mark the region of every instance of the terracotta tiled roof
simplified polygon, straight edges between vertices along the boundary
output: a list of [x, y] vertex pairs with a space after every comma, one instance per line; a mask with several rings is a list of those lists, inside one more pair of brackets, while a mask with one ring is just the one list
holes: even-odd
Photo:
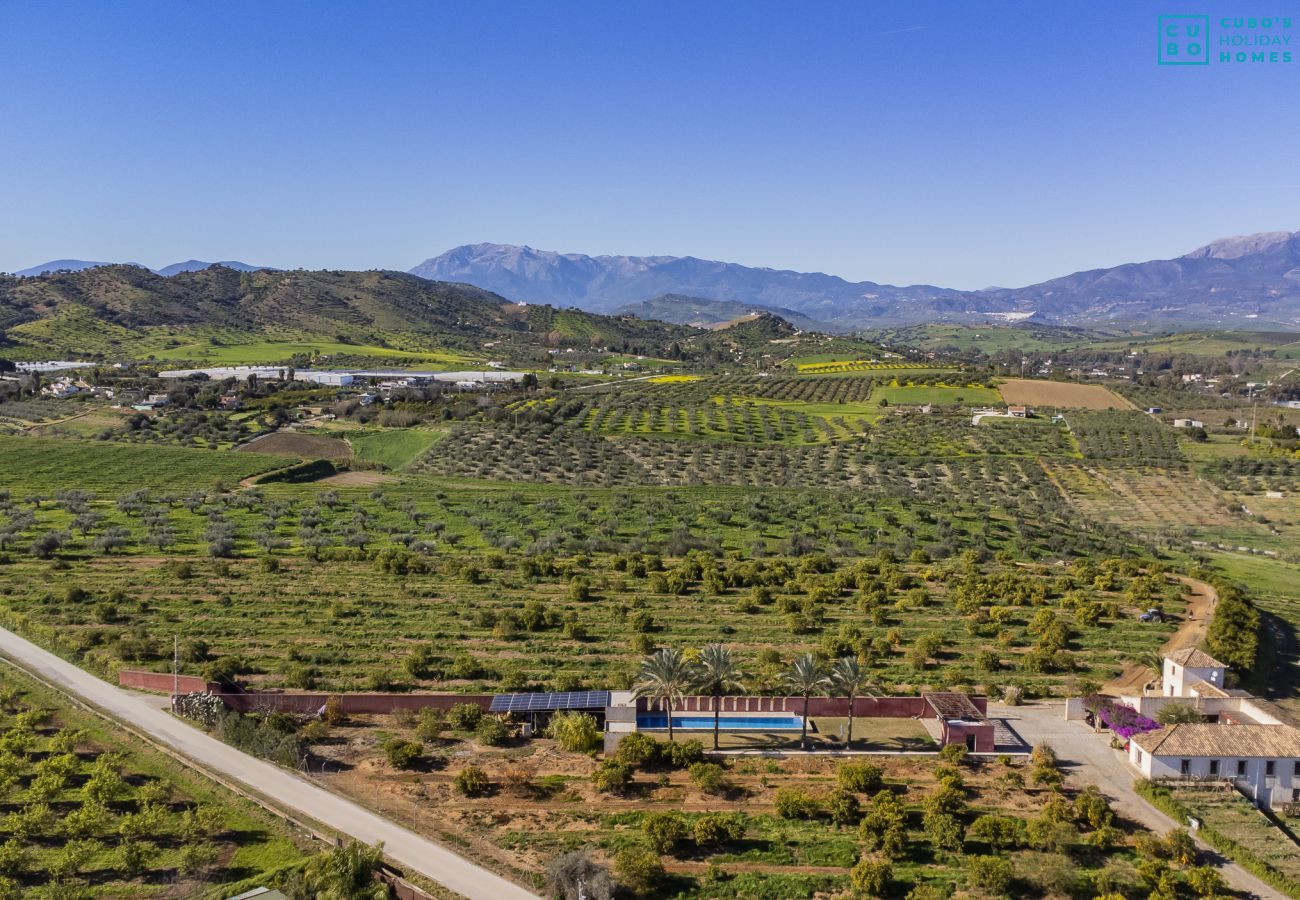
[[1180, 665], [1193, 668], [1228, 668], [1225, 664], [1216, 660], [1198, 648], [1186, 648], [1169, 655], [1167, 658]]
[[1229, 725], [1192, 723], [1174, 725], [1132, 737], [1139, 747], [1155, 756], [1172, 757], [1185, 757], [1300, 758], [1300, 729], [1285, 725]]
[[1199, 697], [1226, 698], [1230, 696], [1226, 691], [1210, 682], [1202, 680], [1198, 680], [1191, 683], [1185, 683], [1184, 687], [1195, 692]]

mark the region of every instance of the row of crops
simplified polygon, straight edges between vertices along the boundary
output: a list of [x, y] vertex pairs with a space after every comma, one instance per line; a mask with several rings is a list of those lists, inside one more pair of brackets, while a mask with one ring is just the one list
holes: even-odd
[[100, 897], [197, 896], [211, 883], [257, 874], [248, 864], [268, 864], [279, 854], [296, 855], [291, 843], [256, 828], [242, 815], [230, 815], [215, 802], [199, 802], [183, 793], [169, 780], [136, 767], [137, 760], [106, 750], [83, 730], [26, 701], [11, 674], [0, 680], [0, 792], [4, 800], [0, 817], [0, 896]]
[[1217, 459], [1209, 462], [1202, 469], [1203, 476], [1220, 487], [1238, 492], [1259, 492], [1273, 490], [1295, 491], [1300, 488], [1300, 460], [1282, 457], [1243, 457]]
[[882, 362], [863, 360], [845, 360], [798, 364], [797, 368], [801, 373], [812, 374], [829, 374], [855, 372], [865, 372], [887, 370], [900, 370], [929, 369], [933, 366], [923, 363], [912, 363], [900, 361]]
[[1185, 460], [1178, 443], [1177, 434], [1144, 413], [1127, 411], [1119, 412], [1073, 411], [1066, 416], [1071, 431], [1085, 459], [1103, 461], [1112, 465], [1183, 466]]

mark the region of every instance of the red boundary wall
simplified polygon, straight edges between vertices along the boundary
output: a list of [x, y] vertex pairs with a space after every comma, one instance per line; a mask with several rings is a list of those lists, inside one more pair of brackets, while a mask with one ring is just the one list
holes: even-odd
[[251, 692], [236, 694], [217, 694], [229, 708], [242, 712], [277, 711], [312, 715], [323, 708], [330, 697], [337, 697], [341, 711], [346, 714], [385, 714], [400, 710], [414, 711], [426, 708], [448, 709], [457, 704], [474, 704], [487, 711], [493, 695], [363, 693], [330, 694], [326, 693], [296, 693]]
[[119, 685], [139, 690], [152, 691], [171, 694], [175, 688], [182, 694], [209, 691], [217, 692], [220, 687], [201, 678], [185, 675], [175, 677], [171, 674], [125, 669], [118, 672]]

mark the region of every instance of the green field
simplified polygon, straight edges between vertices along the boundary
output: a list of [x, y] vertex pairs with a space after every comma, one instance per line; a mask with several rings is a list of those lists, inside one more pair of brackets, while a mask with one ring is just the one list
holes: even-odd
[[366, 432], [348, 431], [345, 436], [358, 458], [367, 462], [376, 462], [391, 470], [401, 470], [421, 456], [446, 435], [446, 431], [419, 429], [391, 429], [382, 431]]
[[996, 389], [982, 386], [913, 385], [891, 386], [878, 387], [872, 394], [873, 401], [885, 400], [891, 405], [961, 404], [973, 406], [1001, 405], [1002, 398]]
[[110, 492], [138, 490], [142, 489], [163, 492], [211, 488], [218, 481], [228, 484], [286, 466], [283, 458], [258, 454], [157, 447], [145, 447], [66, 439], [0, 436], [0, 488], [28, 495], [75, 489]]

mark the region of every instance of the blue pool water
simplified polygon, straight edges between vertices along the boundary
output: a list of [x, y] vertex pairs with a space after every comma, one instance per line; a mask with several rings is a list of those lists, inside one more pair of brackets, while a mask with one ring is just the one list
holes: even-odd
[[[730, 716], [723, 714], [719, 720], [719, 726], [722, 730], [733, 731], [751, 730], [762, 731], [799, 730], [801, 726], [801, 718], [797, 716], [780, 716], [748, 717]], [[712, 730], [714, 723], [712, 715], [673, 715], [673, 725], [674, 729], [693, 730]], [[655, 730], [667, 728], [667, 716], [663, 714], [651, 714], [637, 716], [637, 730]]]

